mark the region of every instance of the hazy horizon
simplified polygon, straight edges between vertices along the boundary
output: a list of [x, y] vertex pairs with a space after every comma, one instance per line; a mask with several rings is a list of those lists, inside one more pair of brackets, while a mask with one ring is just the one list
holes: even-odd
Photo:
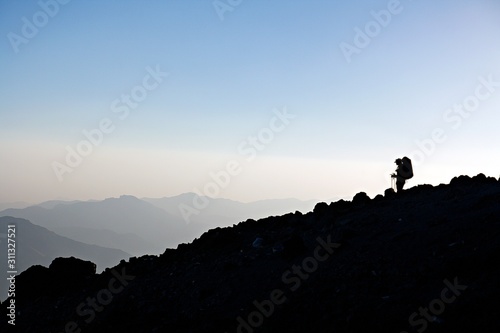
[[[131, 194], [122, 194], [117, 196], [113, 196], [101, 198], [85, 198], [81, 199], [67, 198], [57, 198], [35, 202], [20, 201], [6, 202], [0, 202], [0, 205], [17, 204], [26, 207], [28, 207], [24, 205], [37, 205], [52, 201], [73, 202], [85, 202], [102, 201], [108, 199], [118, 199], [123, 196], [131, 196], [135, 197], [140, 200], [147, 199], [154, 199], [173, 198], [185, 195], [197, 194], [193, 192], [187, 192], [181, 193], [171, 196], [169, 195], [157, 197], [138, 196]], [[246, 203], [252, 203], [260, 201], [275, 200], [297, 200], [306, 202], [313, 201], [318, 201], [318, 199], [310, 199], [304, 200], [291, 197], [265, 199], [248, 201], [241, 201], [228, 198], [220, 197], [215, 198], [209, 197], [211, 199], [216, 199], [229, 200], [237, 202]], [[338, 200], [341, 198], [331, 198], [327, 200]], [[16, 208], [14, 207], [8, 207], [11, 208]]]
[[1, 2], [0, 7], [1, 62], [0, 99], [0, 202], [39, 203], [50, 200], [97, 200], [124, 195], [153, 198], [168, 197], [190, 192], [244, 202], [284, 198], [320, 201], [348, 197], [362, 191], [372, 197], [390, 187], [389, 174], [395, 170], [394, 159], [407, 155], [413, 159], [415, 176], [407, 185], [448, 183], [454, 176], [483, 174], [499, 178], [498, 127], [500, 120], [500, 19], [500, 3], [494, 0], [422, 1], [373, 0], [354, 3], [316, 0], [280, 1], [189, 1], [141, 2], [127, 1], [85, 2], [54, 0], [30, 2]]

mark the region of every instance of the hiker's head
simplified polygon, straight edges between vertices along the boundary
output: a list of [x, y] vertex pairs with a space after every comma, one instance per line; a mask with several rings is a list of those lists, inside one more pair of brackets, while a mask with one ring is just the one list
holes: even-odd
[[402, 162], [403, 161], [399, 158], [395, 160], [395, 164], [397, 164], [399, 166]]

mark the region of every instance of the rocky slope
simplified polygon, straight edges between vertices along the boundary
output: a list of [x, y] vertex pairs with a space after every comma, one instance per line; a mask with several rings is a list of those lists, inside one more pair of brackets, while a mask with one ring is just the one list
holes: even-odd
[[[499, 332], [500, 263], [500, 181], [480, 175], [473, 177], [461, 176], [452, 180], [449, 185], [420, 185], [397, 195], [390, 191], [371, 199], [361, 192], [351, 200], [317, 204], [313, 212], [305, 214], [297, 213], [243, 222], [232, 228], [213, 229], [192, 243], [166, 250], [162, 255], [134, 258], [98, 275], [91, 264], [75, 259], [57, 259], [49, 267], [33, 266], [16, 279], [16, 328], [21, 332], [367, 332]], [[2, 314], [0, 322], [3, 331], [9, 317]], [[2, 313], [6, 313], [8, 302], [3, 302]]]

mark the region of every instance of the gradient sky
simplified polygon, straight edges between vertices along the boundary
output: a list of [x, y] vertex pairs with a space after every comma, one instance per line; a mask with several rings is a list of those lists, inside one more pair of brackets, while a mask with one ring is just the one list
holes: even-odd
[[[164, 197], [193, 191], [243, 201], [273, 198], [326, 199], [349, 197], [362, 190], [373, 196], [388, 188], [395, 158], [407, 155], [414, 159], [415, 176], [407, 185], [447, 183], [455, 175], [484, 173], [498, 178], [500, 174], [499, 140], [500, 106], [500, 2], [493, 0], [417, 0], [385, 1], [267, 0], [217, 1], [206, 0], [160, 1], [71, 1], [54, 7], [55, 0], [27, 1], [0, 1], [0, 202], [39, 202], [52, 199], [100, 199], [127, 194], [143, 197]], [[75, 150], [86, 139], [82, 131], [97, 129], [103, 121], [108, 132], [71, 171], [57, 177], [53, 164], [64, 165], [69, 149]], [[143, 99], [131, 108], [121, 99], [135, 91]], [[157, 68], [168, 74], [157, 83], [146, 75]], [[295, 117], [280, 123], [275, 116], [286, 111]], [[229, 163], [232, 174], [225, 178], [220, 175]], [[211, 173], [220, 176], [220, 185], [214, 186]], [[357, 51], [346, 57], [347, 44]], [[144, 79], [151, 90], [141, 89]], [[260, 136], [264, 142], [249, 138]]]

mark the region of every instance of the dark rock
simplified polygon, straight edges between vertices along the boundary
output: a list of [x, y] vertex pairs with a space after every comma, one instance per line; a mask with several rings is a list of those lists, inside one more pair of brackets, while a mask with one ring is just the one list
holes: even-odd
[[315, 214], [320, 216], [327, 212], [328, 208], [328, 204], [324, 202], [319, 202], [321, 203], [316, 204], [313, 211], [314, 213]]
[[288, 258], [292, 258], [302, 254], [306, 251], [306, 248], [302, 239], [299, 235], [295, 234], [285, 241], [283, 245], [283, 249], [282, 253], [284, 257]]
[[391, 198], [395, 197], [396, 193], [394, 190], [395, 189], [389, 188], [384, 191], [384, 197], [387, 198]]
[[16, 279], [18, 285], [22, 285], [24, 287], [21, 289], [18, 288], [17, 297], [22, 299], [26, 299], [30, 297], [40, 297], [40, 296], [48, 293], [53, 287], [53, 280], [51, 280], [51, 275], [48, 268], [38, 265], [34, 265], [29, 268], [25, 271], [20, 274]]
[[450, 181], [450, 185], [453, 186], [461, 186], [469, 184], [471, 182], [472, 178], [466, 175], [460, 175], [462, 176], [455, 177]]
[[263, 242], [264, 242], [263, 238], [259, 237], [257, 237], [252, 243], [252, 247], [255, 248], [261, 248], [263, 246]]
[[474, 181], [478, 183], [482, 183], [486, 184], [488, 183], [492, 183], [496, 182], [496, 179], [493, 177], [487, 177], [483, 174], [481, 173], [472, 178]]
[[96, 273], [96, 265], [90, 261], [86, 261], [72, 257], [68, 258], [55, 258], [49, 266], [50, 273], [61, 278], [82, 278], [91, 276]]
[[367, 203], [371, 200], [368, 195], [364, 192], [358, 192], [353, 198], [353, 204], [358, 205], [363, 205]]
[[341, 200], [331, 203], [329, 207], [336, 212], [344, 212], [350, 209], [351, 207], [351, 202], [341, 199]]

